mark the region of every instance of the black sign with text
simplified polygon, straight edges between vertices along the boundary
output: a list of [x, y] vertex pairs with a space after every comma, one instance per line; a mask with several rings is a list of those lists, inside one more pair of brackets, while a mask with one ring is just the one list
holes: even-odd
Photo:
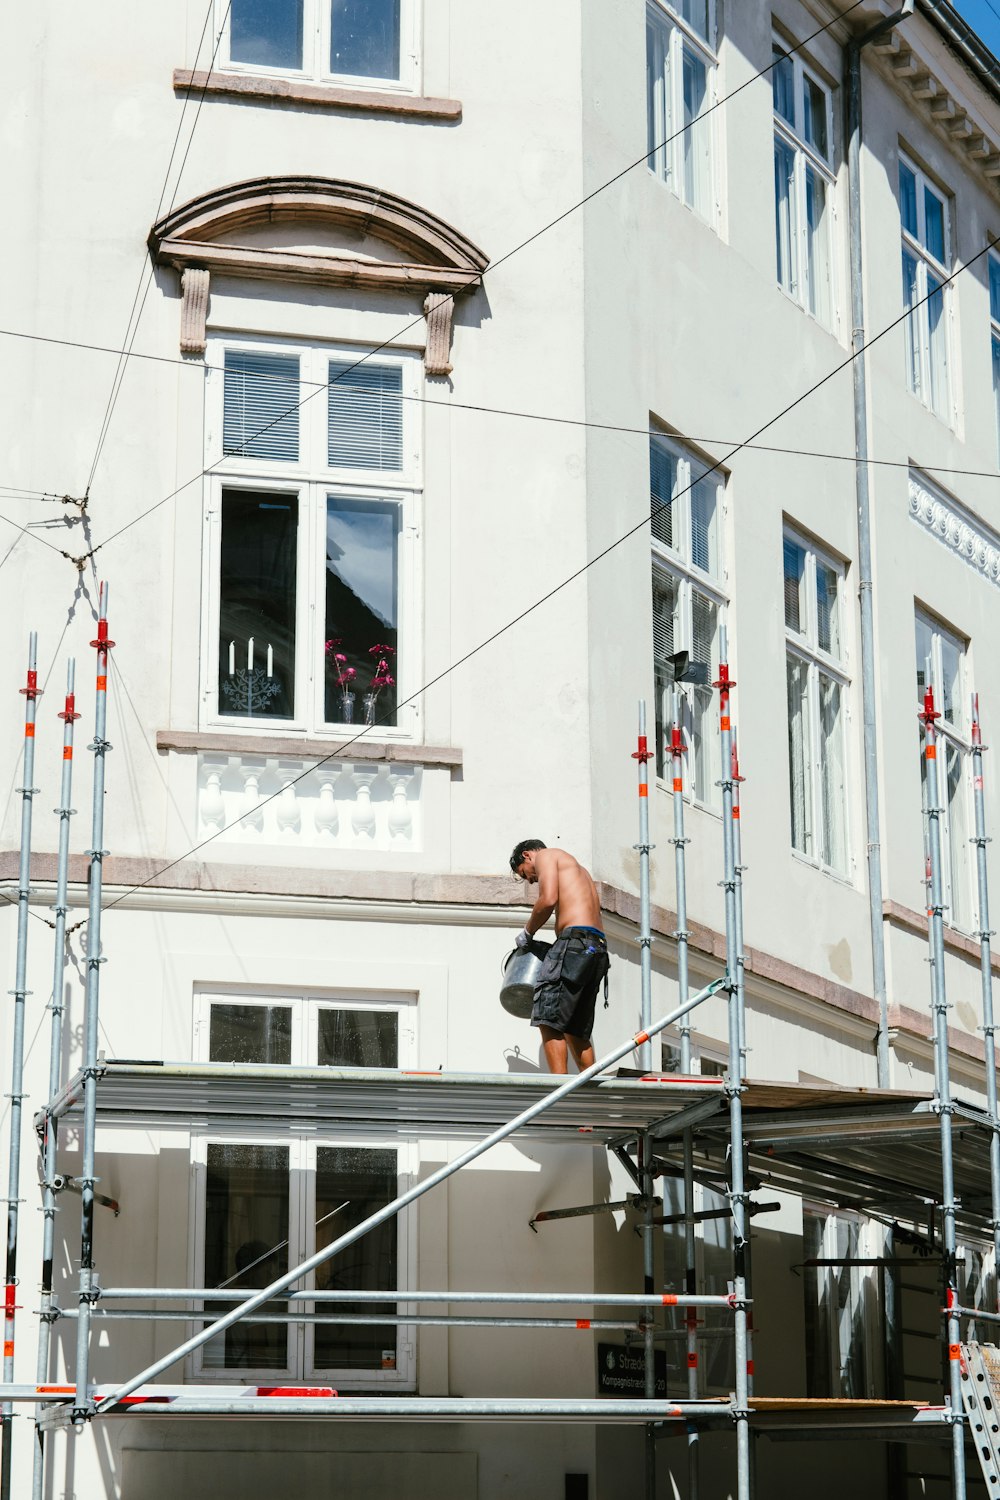
[[[644, 1350], [640, 1347], [627, 1348], [623, 1346], [599, 1343], [597, 1353], [597, 1392], [599, 1396], [640, 1399], [645, 1396], [645, 1363]], [[655, 1393], [657, 1399], [665, 1399], [667, 1394], [667, 1363], [665, 1351], [654, 1351]]]

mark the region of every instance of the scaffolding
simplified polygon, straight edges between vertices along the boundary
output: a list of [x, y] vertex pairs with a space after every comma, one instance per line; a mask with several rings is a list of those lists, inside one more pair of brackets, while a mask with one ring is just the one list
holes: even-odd
[[[973, 701], [973, 766], [987, 1108], [952, 1098], [944, 966], [942, 871], [933, 684], [928, 681], [921, 717], [926, 770], [934, 1079], [933, 1093], [753, 1081], [748, 1078], [740, 832], [740, 783], [725, 630], [721, 630], [718, 678], [726, 961], [718, 977], [691, 994], [688, 957], [684, 756], [680, 691], [674, 687], [667, 753], [672, 779], [677, 1005], [668, 1015], [652, 1018], [647, 738], [642, 704], [637, 751], [639, 798], [641, 1027], [585, 1070], [562, 1081], [531, 1074], [429, 1074], [405, 1070], [106, 1060], [98, 1054], [105, 755], [107, 751], [108, 592], [102, 585], [97, 636], [94, 803], [90, 865], [83, 1064], [59, 1087], [73, 733], [73, 663], [68, 674], [56, 892], [49, 1096], [36, 1117], [42, 1167], [43, 1255], [36, 1384], [16, 1385], [13, 1370], [18, 1139], [12, 1128], [0, 1500], [10, 1498], [12, 1412], [18, 1402], [35, 1415], [33, 1500], [46, 1493], [46, 1434], [110, 1419], [217, 1416], [348, 1421], [492, 1421], [639, 1425], [644, 1429], [645, 1494], [656, 1494], [657, 1443], [675, 1435], [687, 1445], [688, 1497], [699, 1495], [702, 1437], [719, 1431], [735, 1434], [737, 1500], [751, 1500], [755, 1438], [812, 1436], [940, 1444], [950, 1452], [953, 1500], [964, 1500], [966, 1447], [998, 1469], [1000, 1440], [981, 1435], [984, 1385], [1000, 1364], [962, 1338], [962, 1321], [1000, 1316], [961, 1305], [957, 1260], [958, 1234], [990, 1239], [1000, 1258], [1000, 1172], [982, 756], [977, 699]], [[94, 1209], [110, 1200], [96, 1192], [95, 1143], [97, 1124], [168, 1131], [250, 1117], [276, 1135], [362, 1126], [373, 1140], [469, 1139], [461, 1153], [263, 1288], [100, 1286], [93, 1257]], [[759, 1199], [764, 1190], [817, 1198], [837, 1209], [931, 1225], [930, 1244], [941, 1257], [948, 1380], [937, 1402], [764, 1396], [753, 1391], [750, 1265], [751, 1220], [779, 1205]], [[637, 1191], [623, 1202], [642, 1215], [643, 1287], [636, 1293], [303, 1289], [303, 1278], [504, 1140], [514, 1137], [604, 1150], [627, 1171]], [[176, 1362], [243, 1320], [252, 1323], [559, 1329], [621, 1333], [643, 1355], [643, 1398], [485, 1398], [341, 1395], [328, 1385], [165, 1383], [161, 1378]], [[92, 1380], [91, 1335], [95, 1324], [129, 1320], [195, 1325], [195, 1331], [145, 1368], [107, 1385]], [[36, 682], [32, 636], [27, 715], [13, 1052], [14, 1101], [20, 1119]], [[726, 1196], [733, 1272], [725, 1294], [697, 1290], [696, 1225], [721, 1213], [694, 1206], [699, 1184]], [[61, 1307], [52, 1291], [55, 1193], [71, 1182], [81, 1194], [81, 1252], [77, 1307]], [[691, 1014], [716, 993], [727, 1001], [729, 1065], [724, 1077], [692, 1073]], [[735, 1381], [728, 1397], [703, 1393], [699, 1315], [708, 1310], [731, 1321]], [[656, 1392], [655, 1345], [679, 1313], [685, 1353], [685, 1395]], [[656, 1232], [684, 1225], [683, 1287], [656, 1289]], [[51, 1333], [60, 1320], [76, 1324], [74, 1381], [50, 1383]], [[68, 1121], [81, 1133], [83, 1168], [75, 1181], [58, 1172], [59, 1135]], [[680, 1074], [655, 1070], [652, 1042], [672, 1026], [680, 1032]], [[539, 1212], [530, 1224], [599, 1213], [623, 1204], [600, 1203]], [[656, 1214], [658, 1178], [681, 1187], [682, 1213]], [[885, 1257], [836, 1263], [888, 1267], [900, 1262]], [[637, 1051], [640, 1070], [611, 1071]], [[591, 1309], [590, 1317], [559, 1315], [565, 1307]]]

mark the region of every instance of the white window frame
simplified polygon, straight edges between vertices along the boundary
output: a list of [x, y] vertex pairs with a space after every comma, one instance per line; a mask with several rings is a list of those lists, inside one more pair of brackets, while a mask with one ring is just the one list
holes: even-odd
[[[934, 400], [928, 296], [928, 273], [945, 284], [951, 275], [952, 239], [950, 198], [904, 151], [899, 152], [899, 163], [915, 175], [918, 231], [915, 237], [903, 224], [901, 188], [897, 171], [897, 190], [900, 201], [900, 225], [902, 252], [911, 254], [916, 262], [915, 308], [908, 318], [908, 328], [904, 329], [911, 341], [912, 362], [907, 361], [907, 388], [925, 406], [946, 422], [953, 423], [955, 416], [953, 366], [952, 305], [950, 282], [942, 287], [942, 316], [944, 347], [944, 388], [939, 400]], [[940, 262], [926, 247], [926, 215], [925, 190], [930, 192], [942, 205], [944, 241], [948, 262]]]
[[[650, 445], [656, 444], [670, 452], [677, 462], [677, 497], [671, 504], [673, 535], [681, 544], [671, 549], [657, 539], [651, 530], [651, 582], [658, 571], [672, 576], [678, 587], [674, 649], [691, 651], [693, 640], [693, 591], [707, 598], [717, 609], [713, 670], [717, 667], [718, 630], [726, 624], [730, 596], [726, 587], [725, 544], [727, 476], [718, 470], [707, 476], [714, 486], [716, 498], [717, 572], [713, 574], [697, 565], [691, 558], [692, 519], [690, 494], [693, 486], [713, 465], [657, 428], [650, 428]], [[708, 736], [708, 758], [702, 777], [709, 795], [697, 797], [695, 769], [691, 762], [695, 749], [690, 689], [684, 682], [677, 685], [680, 691], [685, 745], [685, 799], [715, 814], [721, 813], [717, 737]], [[663, 689], [663, 701], [656, 701], [657, 753], [664, 756], [659, 778], [664, 784], [672, 778], [670, 759], [663, 751], [663, 740], [672, 722], [672, 710], [668, 699], [673, 689], [669, 685]]]
[[[1000, 465], [1000, 254], [991, 249], [988, 256], [988, 289], [990, 309], [991, 357], [993, 395], [996, 433], [997, 459]], [[993, 294], [994, 276], [998, 284], [998, 293], [995, 299]]]
[[[667, 0], [647, 0], [647, 139], [651, 149], [648, 161], [651, 172], [668, 186], [675, 196], [710, 226], [718, 228], [719, 212], [716, 160], [718, 155], [716, 119], [713, 109], [717, 101], [718, 57], [714, 47], [715, 29], [715, 0], [711, 0], [709, 38], [704, 40]], [[706, 105], [696, 129], [684, 129], [683, 62], [685, 50], [694, 56], [706, 69]], [[703, 154], [704, 202], [695, 201], [697, 194], [688, 194], [686, 167], [689, 153], [697, 149]]]
[[[834, 126], [833, 91], [816, 70], [812, 68], [780, 33], [772, 34], [772, 46], [787, 57], [793, 68], [794, 123], [790, 123], [772, 107], [774, 138], [794, 154], [790, 202], [790, 242], [788, 248], [791, 264], [788, 282], [782, 281], [778, 264], [778, 286], [807, 313], [827, 329], [836, 330], [839, 326], [839, 303], [835, 268], [836, 178], [834, 168]], [[825, 236], [826, 288], [815, 286], [809, 272], [810, 229], [808, 224], [806, 178], [810, 167], [825, 183], [826, 209], [823, 232]], [[807, 78], [821, 90], [824, 101], [829, 152], [826, 158], [806, 141], [803, 117], [804, 82]], [[776, 264], [782, 246], [776, 242]], [[776, 201], [776, 237], [779, 236]]]
[[303, 0], [303, 56], [301, 68], [289, 68], [236, 61], [231, 58], [231, 6], [224, 0], [216, 0], [216, 36], [222, 31], [220, 54], [224, 71], [253, 76], [290, 78], [360, 89], [417, 93], [420, 87], [421, 0], [400, 0], [400, 79], [329, 72], [324, 65], [330, 54], [330, 0]]
[[[206, 417], [205, 546], [203, 550], [201, 727], [267, 735], [333, 736], [344, 731], [345, 725], [325, 718], [325, 618], [326, 498], [397, 501], [401, 510], [398, 543], [398, 635], [402, 648], [393, 663], [398, 704], [415, 695], [423, 679], [422, 579], [420, 542], [422, 513], [421, 420], [422, 368], [419, 353], [396, 352], [364, 361], [366, 365], [398, 366], [402, 371], [402, 468], [397, 471], [355, 470], [326, 466], [328, 361], [362, 359], [367, 351], [354, 347], [237, 335], [211, 334], [206, 350]], [[295, 704], [291, 719], [227, 714], [219, 703], [219, 628], [223, 493], [226, 489], [284, 493], [298, 498], [295, 636]], [[298, 356], [300, 362], [299, 463], [223, 453], [224, 362], [226, 350]], [[412, 742], [421, 736], [422, 702], [418, 697], [401, 709], [396, 726], [378, 726], [379, 740]], [[356, 698], [360, 706], [365, 684], [358, 682]], [[361, 708], [356, 705], [354, 724], [361, 722]]]
[[[945, 906], [944, 921], [961, 932], [972, 932], [978, 924], [977, 895], [969, 853], [969, 844], [974, 824], [970, 800], [971, 748], [971, 727], [969, 719], [969, 642], [918, 603], [914, 615], [932, 634], [931, 668], [936, 710], [942, 715], [936, 721], [938, 799], [942, 814], [939, 820], [942, 867], [942, 896]], [[960, 683], [955, 703], [960, 715], [956, 724], [944, 719], [942, 641], [946, 641], [958, 652]], [[947, 772], [947, 747], [957, 750], [962, 768], [958, 789], [959, 805], [956, 809], [948, 797]], [[920, 738], [922, 778], [925, 772], [924, 740], [922, 732]], [[919, 708], [923, 708], [922, 693], [918, 691]], [[962, 826], [955, 830], [956, 813]]]
[[[850, 661], [848, 645], [848, 613], [846, 607], [846, 569], [843, 562], [817, 545], [808, 535], [786, 523], [782, 532], [782, 542], [788, 541], [805, 551], [805, 631], [796, 631], [784, 623], [786, 688], [787, 693], [787, 661], [792, 658], [806, 665], [809, 732], [809, 756], [811, 803], [810, 812], [813, 852], [791, 845], [793, 856], [842, 879], [850, 879], [853, 870], [848, 769], [848, 725], [850, 721]], [[843, 866], [829, 862], [815, 850], [832, 841], [823, 819], [823, 760], [820, 730], [820, 675], [831, 679], [839, 685], [841, 697], [841, 758], [844, 786], [841, 835], [843, 850]], [[817, 567], [820, 563], [834, 573], [837, 579], [837, 616], [841, 642], [841, 656], [835, 656], [818, 643]], [[791, 770], [789, 766], [789, 793], [791, 798]]]
[[[877, 1400], [884, 1392], [884, 1372], [879, 1355], [883, 1343], [880, 1322], [880, 1300], [878, 1295], [877, 1266], [844, 1266], [841, 1271], [849, 1279], [851, 1308], [856, 1311], [864, 1333], [860, 1342], [865, 1391], [852, 1395]], [[823, 1204], [804, 1201], [803, 1217], [824, 1219], [818, 1260], [839, 1258], [837, 1231], [841, 1222], [857, 1228], [856, 1259], [874, 1259], [886, 1255], [887, 1226], [864, 1215]], [[816, 1318], [826, 1318], [829, 1363], [824, 1382], [829, 1398], [839, 1398], [844, 1392], [843, 1369], [844, 1339], [846, 1334], [850, 1348], [852, 1329], [845, 1325], [846, 1311], [839, 1306], [836, 1266], [814, 1267], [821, 1290]], [[806, 1349], [807, 1366], [811, 1366], [816, 1351]]]
[[[416, 1146], [397, 1138], [390, 1141], [355, 1130], [324, 1130], [320, 1137], [305, 1121], [302, 1135], [270, 1133], [249, 1119], [246, 1126], [192, 1132], [189, 1267], [191, 1287], [204, 1287], [208, 1145], [222, 1144], [285, 1146], [289, 1152], [289, 1267], [302, 1261], [314, 1250], [316, 1151], [323, 1146], [395, 1150], [397, 1157], [397, 1187], [401, 1194], [416, 1180], [418, 1157]], [[394, 1011], [398, 1017], [398, 1069], [414, 1065], [416, 997], [393, 992], [353, 991], [262, 992], [218, 986], [195, 994], [194, 1054], [197, 1061], [208, 1062], [211, 1012], [213, 1004], [291, 1008], [291, 1067], [317, 1067], [315, 1019], [323, 1009]], [[284, 1377], [297, 1380], [333, 1378], [341, 1389], [414, 1389], [416, 1380], [415, 1328], [398, 1325], [396, 1369], [344, 1370], [313, 1366], [314, 1331], [310, 1325], [287, 1324], [289, 1361], [284, 1370], [204, 1366], [202, 1346], [187, 1357], [186, 1372], [188, 1379], [227, 1384]], [[397, 1278], [401, 1287], [409, 1286], [416, 1263], [417, 1214], [397, 1216]], [[314, 1272], [301, 1283], [305, 1290], [315, 1287]], [[192, 1334], [205, 1321], [201, 1319], [190, 1324]], [[302, 1311], [315, 1311], [316, 1304], [303, 1304]]]

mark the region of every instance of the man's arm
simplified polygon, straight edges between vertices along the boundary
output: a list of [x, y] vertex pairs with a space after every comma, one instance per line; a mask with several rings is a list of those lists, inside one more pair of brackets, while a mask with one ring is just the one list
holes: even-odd
[[525, 926], [525, 930], [531, 938], [543, 927], [557, 907], [559, 890], [558, 859], [555, 851], [544, 850], [536, 853], [535, 866], [538, 876], [538, 895]]

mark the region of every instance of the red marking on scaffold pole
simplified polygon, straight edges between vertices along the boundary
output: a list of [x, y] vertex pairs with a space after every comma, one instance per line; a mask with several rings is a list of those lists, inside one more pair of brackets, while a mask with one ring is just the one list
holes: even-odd
[[100, 649], [110, 649], [115, 646], [115, 642], [108, 637], [108, 622], [106, 618], [100, 618], [97, 623], [97, 627], [98, 633], [97, 638], [90, 642], [91, 646]]
[[683, 791], [683, 781], [681, 777], [675, 777], [673, 780], [673, 790], [675, 793], [679, 793]]
[[28, 722], [25, 725], [25, 738], [35, 738], [35, 727], [34, 723]]
[[645, 1032], [640, 1033], [635, 1035], [633, 1039], [638, 1046], [650, 1039], [649, 1033]]
[[582, 1330], [590, 1329], [591, 1325], [591, 1319], [576, 1319], [576, 1328]]
[[632, 753], [632, 757], [642, 763], [644, 763], [652, 758], [652, 752], [648, 748], [648, 740], [646, 735], [638, 735], [638, 750]]
[[754, 1363], [751, 1359], [747, 1363], [747, 1372], [748, 1376], [752, 1376], [754, 1373]]
[[672, 726], [670, 747], [673, 754], [679, 755], [684, 753], [685, 747], [680, 726], [676, 724]]
[[640, 798], [644, 797], [648, 797], [648, 787], [647, 783], [639, 783], [638, 794]]
[[728, 732], [731, 728], [731, 722], [729, 714], [722, 714], [720, 717], [720, 728], [721, 732]]
[[734, 802], [732, 816], [734, 820], [740, 820], [740, 807], [738, 802]]
[[119, 1406], [126, 1406], [152, 1404], [168, 1404], [175, 1398], [170, 1396], [129, 1395], [121, 1398], [115, 1404]]
[[73, 747], [68, 745], [63, 748], [63, 759], [70, 762], [73, 758]]
[[13, 1358], [14, 1354], [14, 1340], [6, 1340], [4, 1343], [4, 1358]]
[[29, 700], [33, 700], [41, 695], [40, 691], [37, 686], [37, 671], [29, 669], [27, 673], [27, 686], [19, 690], [20, 694], [26, 696]]
[[62, 720], [70, 721], [74, 721], [80, 717], [80, 714], [75, 711], [75, 694], [67, 694], [65, 702], [65, 708], [63, 712], [59, 713], [57, 717]]
[[5, 1294], [5, 1315], [8, 1319], [12, 1319], [17, 1306], [16, 1301], [16, 1285], [12, 1282], [6, 1285]]
[[67, 1385], [38, 1385], [34, 1388], [38, 1394], [54, 1395], [75, 1394], [75, 1387]]
[[961, 1361], [961, 1345], [957, 1343], [949, 1345], [949, 1361]]
[[925, 750], [925, 755], [927, 760], [936, 760], [936, 745], [932, 743], [928, 743]]
[[698, 1356], [696, 1352], [692, 1351], [687, 1353], [687, 1365], [688, 1369], [695, 1369], [698, 1365]]
[[96, 688], [98, 692], [107, 691], [107, 679], [106, 675], [98, 675], [96, 681]]
[[950, 1286], [946, 1288], [946, 1310], [950, 1311], [957, 1303], [957, 1295], [956, 1290]]
[[321, 1398], [338, 1397], [337, 1389], [329, 1387], [308, 1387], [280, 1386], [278, 1387], [256, 1387], [256, 1393], [258, 1397], [272, 1397], [277, 1398], [288, 1397]]
[[674, 1294], [662, 1294], [662, 1305], [667, 1306], [675, 1306], [678, 1302], [678, 1297]]
[[928, 684], [925, 691], [922, 711], [917, 715], [926, 725], [931, 726], [941, 716], [934, 706], [934, 699], [933, 686]]

